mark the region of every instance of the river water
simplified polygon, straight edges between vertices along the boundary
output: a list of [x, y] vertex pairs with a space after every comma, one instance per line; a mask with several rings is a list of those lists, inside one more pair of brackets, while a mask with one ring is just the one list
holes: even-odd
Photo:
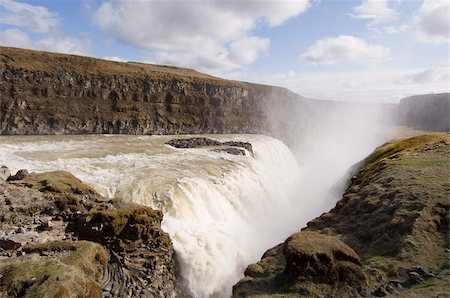
[[204, 148], [194, 149], [178, 149], [165, 145], [168, 140], [182, 136], [81, 135], [77, 136], [1, 136], [0, 163], [15, 171], [23, 168], [38, 172], [58, 170], [67, 170], [96, 189], [101, 193], [110, 197], [114, 196], [162, 210], [164, 214], [163, 228], [172, 238], [181, 270], [180, 276], [186, 292], [195, 297], [226, 297], [230, 295], [232, 287], [242, 276], [247, 265], [258, 260], [265, 250], [277, 244], [304, 225], [307, 219], [299, 215], [299, 208], [307, 208], [308, 202], [304, 202], [294, 191], [301, 173], [296, 159], [288, 147], [278, 140], [261, 135], [211, 135], [207, 136], [221, 141], [232, 140], [251, 142], [255, 155], [237, 156]]

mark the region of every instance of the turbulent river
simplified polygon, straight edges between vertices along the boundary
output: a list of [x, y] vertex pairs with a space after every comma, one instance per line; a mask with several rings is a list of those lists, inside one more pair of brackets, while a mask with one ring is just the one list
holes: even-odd
[[292, 152], [281, 141], [261, 135], [215, 135], [207, 136], [221, 141], [234, 140], [250, 142], [253, 146], [254, 156], [237, 156], [204, 148], [194, 149], [178, 149], [165, 145], [167, 141], [181, 136], [157, 136], [87, 135], [81, 136], [1, 136], [0, 162], [14, 171], [24, 168], [38, 172], [57, 170], [67, 170], [94, 187], [101, 193], [110, 197], [116, 197], [157, 208], [164, 212], [163, 229], [169, 233], [173, 241], [181, 270], [181, 279], [186, 291], [195, 297], [230, 296], [232, 287], [243, 275], [243, 271], [247, 265], [258, 260], [264, 251], [283, 240], [305, 224], [305, 218], [299, 215], [300, 197], [293, 192], [300, 175], [298, 164]]

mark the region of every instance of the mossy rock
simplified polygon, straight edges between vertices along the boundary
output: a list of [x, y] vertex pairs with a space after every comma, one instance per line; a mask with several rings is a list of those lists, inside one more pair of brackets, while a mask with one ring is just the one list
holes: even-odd
[[[84, 205], [89, 205], [93, 202], [107, 200], [91, 187], [87, 185], [70, 173], [65, 171], [53, 171], [55, 172], [33, 173], [20, 180], [17, 180], [10, 182], [16, 185], [23, 186], [36, 189], [41, 192], [52, 195], [55, 199], [55, 204], [61, 211], [68, 210], [68, 209], [73, 212], [80, 211], [84, 211], [87, 207]], [[81, 198], [89, 200], [83, 204], [80, 201]]]
[[299, 278], [316, 282], [333, 284], [343, 282], [352, 285], [359, 285], [367, 283], [367, 278], [364, 272], [360, 266], [360, 260], [357, 254], [347, 245], [335, 237], [307, 231], [302, 231], [291, 236], [286, 240], [283, 246], [283, 251], [286, 261], [286, 265], [285, 272], [293, 278]]
[[[161, 230], [160, 225], [163, 217], [162, 212], [148, 207], [135, 204], [117, 204], [115, 206], [109, 205], [104, 206], [100, 204], [90, 210], [90, 212], [73, 218], [69, 224], [67, 230], [73, 232], [77, 233], [79, 238], [105, 244], [111, 244], [115, 243], [122, 247], [127, 245], [127, 249], [134, 249], [128, 245], [134, 246], [141, 242], [148, 243], [152, 242], [157, 247], [161, 246], [167, 248], [171, 247], [171, 242], [169, 236]], [[106, 206], [106, 209], [101, 208]]]
[[88, 213], [91, 218], [90, 221], [93, 225], [100, 223], [104, 225], [103, 231], [108, 234], [117, 235], [121, 234], [127, 225], [132, 225], [138, 228], [144, 226], [159, 226], [162, 219], [162, 213], [149, 207], [133, 205], [122, 208], [103, 210], [99, 210], [94, 208]]
[[33, 173], [25, 177], [24, 179], [11, 182], [17, 185], [22, 185], [35, 188], [42, 192], [50, 192], [64, 194], [70, 193], [71, 194], [82, 195], [86, 195], [95, 198], [104, 198], [91, 187], [87, 185], [80, 180], [69, 172], [65, 171], [52, 171], [54, 172]]
[[109, 254], [102, 246], [95, 243], [84, 241], [77, 242], [65, 241], [58, 241], [41, 244], [29, 245], [26, 249], [29, 253], [33, 252], [44, 251], [52, 252], [57, 251], [61, 252], [66, 251], [60, 258], [42, 258], [38, 260], [28, 260], [12, 259], [5, 262], [0, 266], [0, 272], [3, 276], [1, 280], [1, 286], [3, 291], [7, 292], [8, 296], [19, 297], [102, 297], [102, 292], [100, 286], [96, 281], [104, 269], [105, 271], [109, 258]]

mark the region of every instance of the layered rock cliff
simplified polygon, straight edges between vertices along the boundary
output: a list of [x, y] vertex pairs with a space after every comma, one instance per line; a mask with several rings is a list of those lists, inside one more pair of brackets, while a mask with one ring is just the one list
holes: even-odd
[[269, 132], [266, 110], [266, 106], [269, 100], [272, 107], [282, 110], [279, 114], [284, 116], [289, 115], [289, 111], [301, 97], [285, 89], [281, 88], [220, 79], [188, 69], [137, 63], [122, 63], [85, 57], [0, 47], [0, 134], [80, 134], [103, 133], [142, 134], [221, 133], [254, 133]]
[[350, 185], [335, 208], [308, 223], [306, 228], [290, 237], [283, 243], [267, 251], [259, 262], [248, 267], [242, 280], [234, 286], [233, 293], [235, 297], [264, 297], [268, 295], [278, 297], [379, 297], [391, 295], [398, 297], [447, 297], [449, 286], [449, 219], [450, 135], [442, 133], [418, 136], [408, 139], [393, 141], [382, 146], [362, 162]]

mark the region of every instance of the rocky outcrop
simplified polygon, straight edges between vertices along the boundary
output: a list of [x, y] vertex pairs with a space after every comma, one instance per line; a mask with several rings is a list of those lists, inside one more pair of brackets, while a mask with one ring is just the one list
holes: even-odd
[[304, 231], [295, 234], [288, 238], [283, 245], [283, 254], [286, 261], [285, 273], [290, 277], [294, 279], [299, 278], [304, 278], [319, 283], [325, 283], [332, 284], [338, 281], [353, 285], [365, 284], [366, 277], [360, 266], [360, 260], [357, 254], [351, 248], [334, 237], [320, 234], [313, 232]]
[[358, 165], [359, 171], [352, 177], [350, 185], [335, 208], [308, 223], [306, 228], [290, 237], [286, 242], [267, 251], [258, 263], [250, 265], [245, 272], [245, 276], [233, 289], [234, 296], [241, 297], [272, 295], [295, 297], [361, 297], [371, 296], [380, 297], [394, 294], [404, 297], [439, 297], [448, 295], [449, 282], [448, 277], [450, 273], [448, 263], [449, 241], [449, 203], [450, 191], [448, 179], [450, 175], [450, 135], [442, 133], [417, 136], [409, 139], [393, 141], [382, 146]]
[[0, 47], [0, 134], [88, 134], [92, 133], [135, 134], [241, 133], [253, 133], [270, 132], [265, 106], [269, 101], [286, 117], [287, 113], [301, 97], [282, 88], [226, 80], [200, 73], [190, 69], [137, 63], [122, 63], [78, 56], [41, 52], [12, 48]]
[[[237, 141], [226, 141], [222, 142], [217, 140], [212, 139], [203, 137], [191, 137], [193, 138], [188, 138], [174, 139], [170, 140], [165, 144], [177, 148], [205, 148], [212, 147], [214, 152], [223, 152], [234, 155], [246, 155], [246, 150], [252, 157], [254, 154], [252, 144], [247, 142]], [[220, 146], [222, 148], [216, 148]]]
[[291, 236], [283, 243], [267, 251], [259, 262], [248, 266], [245, 272], [245, 276], [238, 284], [233, 287], [233, 297], [242, 297], [272, 295], [290, 295], [294, 294], [307, 297], [322, 296], [323, 294], [340, 296], [345, 295], [348, 286], [357, 287], [367, 285], [367, 277], [361, 266], [360, 260], [357, 254], [348, 246], [335, 237], [313, 232], [302, 231]]
[[108, 200], [67, 172], [51, 172], [39, 174], [30, 173], [21, 178], [16, 174], [14, 179], [0, 180], [0, 282], [0, 292], [2, 296], [9, 297], [25, 296], [40, 297], [174, 297], [180, 295], [175, 275], [175, 254], [169, 236], [161, 229], [162, 213], [148, 207], [112, 200]]
[[418, 95], [405, 98], [400, 101], [398, 108], [398, 115], [397, 119], [399, 124], [418, 129], [428, 131], [450, 131], [450, 93], [442, 93], [440, 94], [436, 94]]

